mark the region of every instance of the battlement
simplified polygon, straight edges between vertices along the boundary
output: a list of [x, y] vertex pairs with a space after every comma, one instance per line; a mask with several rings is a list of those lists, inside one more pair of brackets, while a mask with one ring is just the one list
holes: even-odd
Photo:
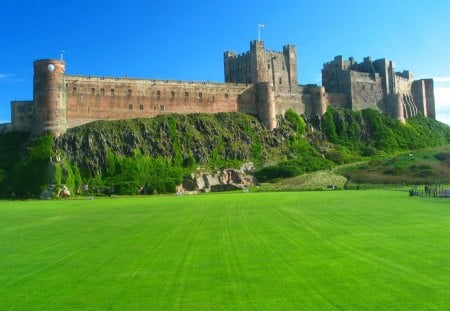
[[314, 114], [321, 115], [326, 111], [328, 105], [332, 105], [354, 109], [374, 108], [387, 113], [401, 120], [420, 113], [434, 118], [434, 101], [433, 80], [414, 80], [410, 71], [396, 72], [393, 62], [386, 59], [373, 60], [366, 56], [361, 64], [352, 57], [345, 61], [341, 55], [336, 56], [333, 60], [324, 64], [322, 71], [322, 86], [312, 85], [298, 86], [297, 53], [295, 45], [284, 45], [281, 51], [266, 50], [263, 41], [250, 41], [250, 50], [238, 54], [234, 51], [223, 52], [225, 83], [145, 79], [141, 78], [71, 75], [65, 74], [65, 61], [50, 58], [33, 62], [34, 70], [33, 101], [15, 101], [11, 103], [12, 124], [0, 127], [2, 131], [13, 130], [31, 131], [35, 135], [51, 133], [57, 136], [69, 128], [97, 120], [112, 120], [138, 118], [146, 118], [168, 113], [212, 113], [237, 111], [256, 115], [269, 130], [276, 128], [276, 115], [291, 109], [306, 115]]
[[351, 57], [348, 62], [343, 60], [342, 56], [336, 56], [333, 61], [324, 64], [322, 71], [322, 82], [327, 92], [344, 94], [347, 98], [349, 105], [352, 109], [375, 108], [391, 115], [402, 121], [419, 113], [426, 115], [434, 115], [434, 93], [430, 87], [425, 87], [425, 83], [416, 83], [413, 79], [413, 75], [408, 69], [401, 72], [396, 72], [394, 63], [386, 59], [379, 59], [372, 61], [371, 57], [365, 57], [362, 63], [357, 63]]
[[282, 51], [276, 51], [266, 50], [263, 41], [254, 40], [250, 42], [250, 50], [237, 56], [235, 52], [225, 52], [224, 57], [224, 66], [225, 82], [232, 82], [251, 84], [263, 82], [268, 82], [272, 83], [275, 93], [290, 93], [298, 87], [298, 81], [297, 62], [296, 47], [293, 45], [284, 45]]

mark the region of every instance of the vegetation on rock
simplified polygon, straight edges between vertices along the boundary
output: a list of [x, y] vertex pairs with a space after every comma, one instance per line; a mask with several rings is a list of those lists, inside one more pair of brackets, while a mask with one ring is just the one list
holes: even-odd
[[[82, 191], [93, 194], [100, 192], [108, 194], [164, 193], [173, 192], [186, 175], [200, 168], [214, 170], [226, 168], [237, 168], [248, 162], [253, 162], [256, 169], [255, 175], [261, 183], [331, 168], [338, 165], [375, 157], [391, 155], [400, 152], [450, 144], [450, 128], [446, 125], [422, 116], [409, 119], [403, 124], [374, 110], [352, 111], [330, 107], [321, 119], [307, 122], [293, 110], [289, 110], [279, 119], [277, 128], [273, 131], [266, 130], [255, 117], [240, 113], [198, 114], [168, 114], [149, 119], [141, 119], [114, 121], [97, 121], [72, 129], [56, 139], [49, 136], [30, 139], [26, 133], [11, 133], [0, 135], [0, 196], [5, 197], [35, 197], [50, 184], [64, 184], [74, 193]], [[392, 174], [398, 173], [398, 169], [393, 169]]]

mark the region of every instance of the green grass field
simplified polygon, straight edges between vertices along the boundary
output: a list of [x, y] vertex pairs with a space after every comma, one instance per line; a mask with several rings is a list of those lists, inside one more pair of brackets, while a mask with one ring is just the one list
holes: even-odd
[[0, 202], [0, 310], [68, 310], [72, 309], [161, 310], [375, 310], [448, 309], [450, 305], [450, 199], [409, 198], [405, 191], [372, 190], [364, 191], [265, 193], [236, 193], [190, 196], [164, 196], [85, 200]]

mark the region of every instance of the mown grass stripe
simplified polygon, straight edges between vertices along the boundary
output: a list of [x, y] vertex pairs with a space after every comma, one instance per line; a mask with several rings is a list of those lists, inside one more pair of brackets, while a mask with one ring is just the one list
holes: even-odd
[[139, 197], [130, 198], [39, 202], [0, 202], [0, 305], [6, 309], [101, 309], [232, 310], [299, 309], [344, 310], [423, 309], [442, 309], [450, 304], [450, 267], [446, 264], [450, 259], [450, 210], [447, 200], [409, 198], [405, 192], [391, 191], [343, 191], [338, 192], [266, 193], [235, 193], [177, 197], [173, 196]]

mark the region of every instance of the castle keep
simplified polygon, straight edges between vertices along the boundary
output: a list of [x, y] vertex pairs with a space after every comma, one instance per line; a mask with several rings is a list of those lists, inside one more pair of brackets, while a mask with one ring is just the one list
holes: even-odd
[[[435, 119], [434, 87], [432, 79], [413, 80], [413, 76], [409, 71], [395, 72], [395, 67], [392, 61], [385, 59], [380, 59], [373, 61], [368, 57], [364, 58], [363, 62], [359, 64], [352, 58], [348, 60], [343, 60], [342, 56], [336, 56], [334, 60], [328, 63], [324, 64], [322, 71], [322, 84], [329, 95], [330, 103], [355, 110], [359, 110], [367, 108], [376, 108], [403, 122], [407, 118], [421, 114]], [[331, 100], [337, 95], [341, 98], [335, 101]]]
[[414, 81], [410, 72], [396, 73], [392, 62], [384, 59], [372, 61], [368, 57], [360, 65], [351, 58], [347, 61], [338, 56], [332, 61], [324, 65], [322, 72], [323, 87], [315, 85], [298, 85], [298, 79], [296, 47], [289, 45], [284, 46], [282, 52], [265, 50], [263, 41], [252, 41], [248, 52], [239, 55], [232, 51], [224, 52], [224, 65], [225, 83], [194, 82], [120, 78], [110, 78], [70, 75], [65, 74], [65, 61], [50, 59], [34, 61], [33, 101], [15, 101], [11, 103], [12, 124], [2, 127], [9, 130], [31, 131], [33, 135], [51, 133], [57, 136], [63, 133], [66, 129], [98, 120], [112, 120], [153, 117], [161, 114], [172, 113], [212, 113], [237, 111], [254, 115], [270, 130], [276, 128], [276, 116], [291, 108], [303, 115], [322, 115], [329, 105], [354, 109], [375, 108], [400, 120], [421, 114], [435, 119], [433, 82], [431, 79]]

